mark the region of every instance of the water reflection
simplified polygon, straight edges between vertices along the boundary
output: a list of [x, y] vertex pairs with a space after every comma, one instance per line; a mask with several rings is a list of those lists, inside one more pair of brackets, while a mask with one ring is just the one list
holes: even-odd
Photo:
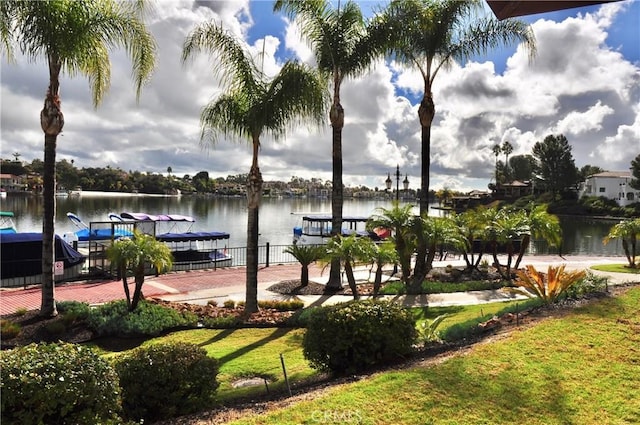
[[[108, 213], [143, 212], [153, 214], [180, 214], [192, 216], [196, 219], [193, 231], [222, 231], [230, 233], [229, 247], [246, 246], [247, 220], [246, 198], [210, 198], [189, 196], [175, 197], [132, 195], [92, 196], [86, 193], [80, 196], [57, 197], [56, 232], [60, 234], [76, 230], [66, 216], [67, 211], [75, 213], [86, 223], [93, 221], [108, 221]], [[549, 247], [542, 241], [534, 241], [531, 245], [531, 254], [569, 254], [618, 256], [624, 254], [619, 240], [613, 240], [605, 246], [602, 241], [617, 220], [606, 220], [587, 218], [561, 217], [560, 221], [563, 232], [563, 243], [560, 249]], [[299, 225], [303, 213], [331, 213], [331, 201], [327, 199], [297, 198], [264, 198], [260, 208], [260, 244], [287, 245], [291, 243], [293, 226]], [[15, 212], [18, 230], [22, 232], [42, 232], [42, 198], [34, 196], [20, 196], [10, 195], [2, 201], [2, 210]], [[390, 202], [382, 200], [357, 200], [349, 199], [344, 202], [343, 215], [372, 215], [378, 207], [390, 208]]]

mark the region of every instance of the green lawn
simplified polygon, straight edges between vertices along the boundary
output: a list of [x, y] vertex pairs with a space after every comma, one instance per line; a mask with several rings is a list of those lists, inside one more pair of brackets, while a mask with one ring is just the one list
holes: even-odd
[[493, 343], [478, 345], [467, 354], [455, 356], [441, 363], [399, 371], [381, 373], [354, 383], [337, 386], [317, 399], [298, 403], [288, 408], [234, 422], [240, 424], [358, 423], [363, 424], [508, 424], [520, 423], [545, 425], [560, 424], [635, 424], [640, 417], [640, 294], [640, 288], [635, 288], [622, 297], [608, 299], [577, 310], [563, 318], [548, 319], [534, 327], [515, 331], [508, 338]]
[[[300, 402], [289, 408], [235, 422], [241, 424], [357, 423], [362, 424], [540, 424], [634, 424], [640, 417], [640, 339], [640, 288], [634, 288], [624, 296], [602, 300], [589, 306], [577, 309], [565, 317], [547, 319], [534, 327], [517, 329], [507, 338], [488, 344], [480, 344], [466, 353], [435, 364], [398, 371], [380, 373], [352, 384], [337, 385], [313, 401]], [[191, 342], [204, 347], [210, 355], [220, 360], [220, 401], [263, 395], [268, 391], [285, 390], [281, 359], [281, 353], [292, 385], [317, 376], [317, 372], [310, 368], [302, 354], [303, 329], [272, 329], [188, 330], [149, 340], [143, 344], [173, 341]], [[416, 320], [431, 320], [441, 314], [450, 314], [439, 329], [446, 333], [457, 327], [468, 326], [507, 309], [522, 310], [529, 301], [413, 310]], [[268, 389], [264, 384], [234, 389], [231, 383], [246, 377], [260, 377], [269, 379]], [[118, 353], [103, 353], [112, 357]]]
[[623, 264], [607, 264], [597, 265], [591, 266], [591, 269], [606, 272], [624, 273], [635, 274], [640, 274], [640, 267], [634, 268], [630, 268], [628, 262]]

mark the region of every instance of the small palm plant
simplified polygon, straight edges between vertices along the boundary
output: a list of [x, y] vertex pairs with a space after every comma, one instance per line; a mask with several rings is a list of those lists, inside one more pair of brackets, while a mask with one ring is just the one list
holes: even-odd
[[517, 272], [518, 279], [513, 283], [518, 286], [515, 288], [505, 288], [509, 291], [522, 294], [531, 297], [538, 297], [546, 304], [552, 304], [573, 285], [585, 277], [585, 271], [579, 271], [565, 272], [565, 264], [555, 267], [550, 265], [547, 272], [546, 279], [544, 274], [536, 270], [534, 266], [530, 265], [526, 265], [526, 270]]
[[314, 262], [322, 258], [326, 255], [326, 247], [323, 245], [310, 245], [294, 244], [288, 247], [282, 252], [290, 254], [301, 264], [301, 280], [300, 287], [306, 287], [309, 282], [309, 265]]
[[348, 283], [353, 295], [354, 299], [359, 299], [353, 268], [354, 264], [370, 261], [367, 255], [367, 244], [371, 241], [365, 238], [360, 238], [355, 235], [351, 235], [347, 237], [338, 236], [331, 238], [327, 244], [326, 258], [329, 263], [334, 260], [340, 260], [343, 264]]
[[617, 238], [621, 239], [625, 255], [627, 259], [629, 268], [634, 268], [639, 267], [635, 260], [637, 252], [637, 242], [640, 237], [640, 218], [632, 220], [623, 220], [612, 227], [608, 235], [603, 239], [603, 243], [606, 244], [612, 240]]
[[[173, 264], [173, 257], [169, 247], [165, 244], [157, 240], [153, 236], [142, 233], [136, 230], [132, 238], [121, 238], [115, 241], [107, 248], [106, 253], [109, 259], [117, 268], [119, 274], [121, 275], [129, 311], [134, 311], [142, 297], [142, 288], [144, 281], [146, 268], [150, 265], [154, 267], [159, 274], [170, 270]], [[133, 274], [135, 283], [134, 294], [131, 298], [127, 279], [129, 273]]]

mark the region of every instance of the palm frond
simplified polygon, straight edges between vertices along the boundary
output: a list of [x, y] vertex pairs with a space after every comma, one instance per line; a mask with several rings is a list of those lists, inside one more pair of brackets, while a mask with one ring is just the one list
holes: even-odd
[[237, 39], [219, 24], [212, 22], [207, 22], [194, 29], [187, 37], [183, 45], [182, 62], [185, 63], [198, 53], [202, 51], [211, 55], [217, 59], [213, 63], [213, 72], [220, 79], [223, 86], [231, 91], [242, 90], [254, 93], [259, 82], [260, 73], [251, 57]]

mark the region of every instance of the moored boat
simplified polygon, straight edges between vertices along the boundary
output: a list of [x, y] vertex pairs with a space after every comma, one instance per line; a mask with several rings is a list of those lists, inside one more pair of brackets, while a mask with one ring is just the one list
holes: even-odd
[[157, 240], [165, 243], [170, 248], [174, 258], [173, 271], [213, 268], [232, 266], [233, 258], [228, 254], [227, 245], [219, 246], [223, 241], [227, 241], [230, 237], [230, 233], [215, 231], [207, 232], [191, 230], [196, 220], [191, 216], [167, 214], [155, 215], [143, 213], [124, 212], [118, 215], [113, 213], [109, 214], [110, 220], [125, 223], [133, 223], [146, 233], [153, 234]]
[[[332, 220], [332, 215], [316, 214], [302, 216], [302, 225], [294, 227], [293, 232], [293, 244], [316, 245], [325, 244], [331, 236]], [[383, 236], [375, 232], [366, 230], [366, 224], [370, 217], [363, 216], [344, 216], [342, 219], [343, 224], [342, 235], [347, 236], [354, 234], [358, 236], [366, 236], [376, 241], [382, 240]]]
[[0, 211], [0, 235], [13, 234], [17, 233], [17, 229], [13, 220], [14, 216], [13, 212], [4, 211]]
[[[17, 287], [42, 283], [42, 233], [6, 233], [0, 239], [0, 257], [1, 261], [0, 276], [0, 287]], [[86, 257], [80, 253], [63, 240], [60, 236], [55, 235], [55, 270], [54, 277], [55, 281], [72, 280], [81, 276]]]

